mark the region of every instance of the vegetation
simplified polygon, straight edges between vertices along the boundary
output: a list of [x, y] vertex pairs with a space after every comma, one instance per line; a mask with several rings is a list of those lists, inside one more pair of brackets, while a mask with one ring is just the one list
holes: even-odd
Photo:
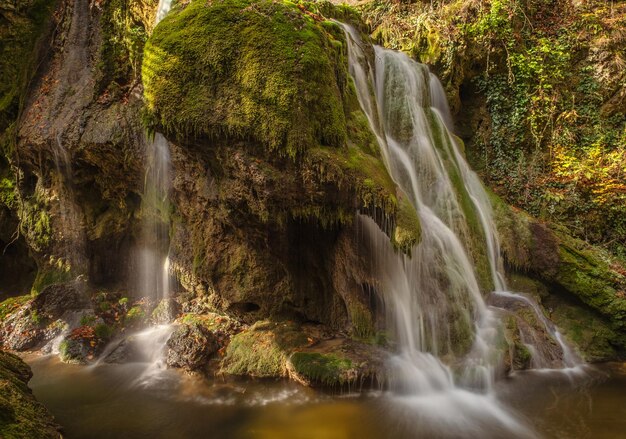
[[32, 295], [26, 295], [22, 296], [13, 297], [9, 298], [0, 303], [0, 322], [4, 321], [11, 314], [19, 309], [24, 305], [30, 300], [32, 299]]
[[231, 0], [209, 3], [197, 0], [188, 4], [176, 6], [156, 28], [146, 47], [146, 57], [143, 66], [143, 78], [148, 109], [160, 126], [182, 138], [197, 135], [211, 137], [253, 138], [278, 154], [294, 157], [311, 147], [318, 145], [341, 147], [346, 141], [345, 116], [342, 101], [342, 88], [347, 82], [345, 67], [339, 64], [342, 44], [328, 31], [329, 27], [302, 11], [294, 4], [286, 2]]
[[423, 61], [434, 65], [445, 85], [454, 109], [465, 108], [459, 115], [459, 128], [466, 140], [468, 157], [490, 186], [507, 201], [540, 218], [562, 223], [579, 238], [605, 245], [617, 254], [626, 255], [626, 188], [623, 183], [626, 161], [625, 44], [626, 6], [622, 3], [609, 3], [597, 0], [584, 2], [533, 0], [524, 3], [512, 0], [468, 1], [460, 0], [408, 3], [375, 0], [362, 5], [366, 20], [373, 28], [373, 36], [387, 46], [403, 50]]
[[[327, 18], [336, 16], [356, 20], [354, 10], [343, 7], [335, 7], [329, 3], [301, 3], [241, 0], [208, 3], [197, 0], [187, 4], [179, 4], [155, 29], [146, 46], [142, 75], [147, 109], [145, 118], [150, 130], [159, 129], [171, 137], [192, 142], [200, 138], [209, 139], [209, 144], [242, 140], [251, 151], [270, 163], [258, 170], [271, 180], [286, 172], [285, 157], [301, 166], [299, 178], [305, 188], [312, 183], [322, 187], [335, 186], [337, 191], [351, 193], [351, 197], [332, 202], [311, 196], [307, 203], [284, 204], [279, 207], [263, 205], [258, 209], [258, 216], [264, 223], [271, 219], [283, 225], [289, 219], [316, 218], [324, 226], [351, 222], [355, 205], [374, 211], [378, 209], [393, 217], [397, 208], [396, 187], [385, 168], [376, 140], [359, 105], [353, 83], [348, 77], [345, 38], [342, 28]], [[259, 154], [259, 144], [264, 152]]]
[[292, 323], [285, 322], [275, 323], [259, 321], [248, 329], [234, 336], [228, 345], [222, 365], [223, 372], [233, 375], [244, 375], [261, 378], [278, 377], [284, 377], [288, 375], [287, 363], [289, 355], [294, 348], [305, 345], [307, 341], [306, 336]]
[[318, 383], [330, 387], [343, 385], [353, 380], [356, 376], [352, 370], [352, 361], [346, 358], [342, 358], [334, 354], [326, 354], [314, 352], [295, 352], [290, 356], [290, 361], [296, 373], [303, 377], [306, 381]]

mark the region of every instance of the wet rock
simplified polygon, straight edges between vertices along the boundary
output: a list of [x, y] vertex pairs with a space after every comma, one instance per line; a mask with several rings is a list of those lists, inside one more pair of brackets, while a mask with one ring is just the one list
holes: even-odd
[[168, 298], [160, 301], [156, 308], [152, 311], [151, 316], [152, 322], [155, 324], [166, 324], [174, 320], [180, 311], [180, 307], [176, 300], [172, 298]]
[[9, 315], [0, 325], [0, 340], [6, 348], [17, 351], [23, 351], [38, 348], [50, 342], [61, 334], [64, 330], [74, 328], [80, 325], [81, 318], [87, 314], [94, 314], [88, 297], [85, 291], [85, 285], [83, 279], [78, 279], [70, 283], [51, 285], [46, 288], [32, 300], [28, 302], [18, 310]]
[[59, 352], [61, 360], [67, 363], [86, 364], [90, 355], [90, 350], [89, 341], [86, 339], [77, 339], [67, 338], [60, 343]]
[[90, 326], [84, 325], [74, 329], [59, 343], [59, 355], [62, 361], [70, 363], [85, 364], [94, 360], [102, 351], [111, 334], [108, 330], [104, 331], [101, 329], [107, 325]]
[[19, 357], [0, 350], [0, 438], [60, 438], [60, 427], [55, 423], [53, 418], [43, 405], [36, 400], [27, 385], [32, 375], [30, 368]]
[[103, 361], [107, 363], [122, 364], [124, 363], [141, 361], [143, 358], [141, 351], [138, 347], [136, 341], [131, 337], [122, 340], [104, 357]]
[[86, 292], [86, 285], [84, 279], [78, 279], [69, 283], [51, 285], [47, 287], [36, 297], [32, 303], [32, 309], [43, 317], [50, 319], [57, 319], [61, 317], [68, 311], [76, 311], [91, 308], [91, 303]]
[[219, 350], [219, 346], [216, 336], [202, 325], [197, 323], [179, 325], [167, 342], [168, 351], [166, 361], [168, 366], [186, 369], [192, 371], [199, 370], [206, 366], [208, 360]]

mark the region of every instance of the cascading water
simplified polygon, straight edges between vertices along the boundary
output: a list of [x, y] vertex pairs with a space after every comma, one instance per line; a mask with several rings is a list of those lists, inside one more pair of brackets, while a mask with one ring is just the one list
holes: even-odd
[[155, 23], [155, 26], [165, 17], [171, 8], [171, 6], [172, 0], [160, 0], [158, 5]]
[[[362, 106], [370, 121], [380, 121], [379, 126], [373, 125], [378, 134], [390, 174], [409, 197], [419, 216], [422, 226], [422, 241], [413, 251], [412, 258], [396, 255], [383, 237], [377, 238], [375, 228], [368, 220], [360, 219], [369, 235], [373, 237], [376, 256], [375, 264], [392, 318], [396, 323], [396, 336], [402, 352], [398, 361], [405, 361], [420, 374], [438, 364], [434, 382], [424, 378], [410, 385], [418, 392], [453, 386], [452, 373], [436, 357], [441, 356], [456, 357], [467, 351], [474, 333], [474, 347], [470, 349], [473, 365], [481, 371], [469, 385], [473, 387], [489, 388], [494, 360], [489, 349], [497, 332], [497, 321], [483, 300], [472, 262], [464, 245], [468, 233], [463, 209], [457, 198], [457, 188], [447, 169], [452, 159], [448, 152], [437, 149], [433, 128], [442, 128], [442, 122], [429, 108], [429, 70], [399, 53], [376, 47], [377, 70], [375, 78], [364, 54], [355, 30], [346, 26], [349, 37], [350, 68]], [[375, 85], [376, 95], [370, 96], [371, 84]], [[413, 378], [402, 376], [403, 385]]]
[[80, 208], [76, 205], [72, 175], [72, 167], [70, 151], [64, 145], [59, 132], [51, 146], [58, 180], [56, 184], [57, 195], [59, 204], [59, 219], [56, 229], [60, 235], [58, 241], [63, 244], [61, 255], [64, 259], [65, 269], [70, 269], [75, 273], [84, 272], [87, 265], [85, 255], [85, 238], [81, 221]]
[[157, 303], [161, 300], [168, 298], [170, 288], [168, 252], [169, 246], [169, 206], [168, 195], [170, 187], [170, 175], [171, 165], [168, 142], [161, 134], [157, 133], [152, 141], [147, 143], [147, 152], [148, 159], [142, 204], [143, 219], [142, 234], [142, 245], [140, 251], [140, 260], [138, 282], [138, 288], [141, 296], [152, 299]]
[[[142, 203], [143, 223], [139, 261], [138, 290], [142, 296], [153, 300], [157, 303], [164, 299], [169, 298], [170, 288], [169, 261], [168, 255], [169, 247], [169, 199], [171, 163], [168, 140], [161, 134], [155, 133], [154, 138], [146, 143], [146, 150], [147, 162]], [[159, 0], [155, 22], [155, 26], [164, 18], [171, 6], [171, 0]]]
[[[369, 62], [358, 32], [348, 25], [343, 25], [348, 42], [349, 66], [361, 106], [378, 138], [386, 165], [393, 179], [408, 197], [416, 210], [422, 226], [422, 241], [413, 249], [411, 257], [398, 254], [391, 246], [388, 238], [371, 219], [360, 215], [359, 222], [375, 255], [373, 264], [390, 318], [395, 324], [395, 337], [400, 352], [392, 359], [391, 389], [433, 422], [455, 427], [460, 436], [464, 428], [483, 423], [489, 418], [505, 430], [521, 435], [533, 435], [497, 403], [492, 387], [502, 355], [497, 346], [503, 342], [501, 325], [497, 313], [487, 306], [481, 294], [481, 285], [490, 280], [494, 291], [505, 295], [506, 288], [497, 237], [488, 196], [475, 173], [471, 171], [450, 132], [452, 121], [442, 86], [426, 67], [397, 52], [375, 47], [375, 70]], [[543, 315], [537, 305], [532, 307], [549, 332], [562, 347], [564, 365], [575, 358], [553, 326]], [[480, 279], [475, 268], [481, 262], [490, 273]], [[507, 293], [519, 300], [533, 302], [524, 296]]]

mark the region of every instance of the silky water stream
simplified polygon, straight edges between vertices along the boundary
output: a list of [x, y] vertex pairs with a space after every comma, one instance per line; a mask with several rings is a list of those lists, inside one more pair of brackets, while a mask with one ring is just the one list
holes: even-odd
[[[422, 226], [421, 241], [409, 258], [392, 249], [387, 235], [367, 216], [357, 216], [359, 237], [375, 250], [372, 265], [398, 348], [390, 361], [389, 390], [330, 396], [292, 383], [259, 381], [210, 381], [183, 375], [163, 367], [163, 351], [172, 328], [168, 325], [154, 326], [134, 335], [142, 351], [141, 360], [124, 364], [101, 363], [88, 367], [62, 364], [54, 356], [27, 358], [35, 373], [31, 385], [37, 397], [50, 408], [70, 438], [128, 437], [165, 438], [228, 437], [294, 438], [537, 437], [620, 437], [626, 429], [626, 408], [620, 399], [626, 390], [626, 368], [619, 364], [585, 368], [532, 298], [507, 290], [489, 200], [477, 176], [470, 170], [451, 132], [453, 124], [441, 84], [425, 67], [399, 53], [376, 47], [373, 66], [356, 31], [344, 25], [348, 41], [350, 69], [362, 107], [379, 142], [389, 172], [415, 208]], [[154, 159], [147, 172], [145, 200], [158, 220], [146, 225], [146, 243], [153, 237], [154, 249], [144, 254], [139, 283], [157, 299], [167, 298], [169, 286], [163, 222], [168, 186], [169, 160], [167, 140], [158, 135], [149, 149]], [[501, 310], [488, 304], [483, 293], [486, 288], [494, 295], [532, 309], [559, 351], [554, 358], [546, 358], [530, 339], [525, 341], [535, 356], [533, 366], [543, 371], [517, 372], [505, 379], [501, 368], [503, 352], [496, 347], [502, 341]], [[167, 12], [169, 4], [159, 5], [159, 19]], [[480, 277], [476, 267], [482, 263], [488, 275]]]

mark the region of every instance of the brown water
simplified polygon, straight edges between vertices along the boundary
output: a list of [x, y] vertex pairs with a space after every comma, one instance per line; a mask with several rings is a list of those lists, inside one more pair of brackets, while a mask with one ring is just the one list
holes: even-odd
[[[64, 364], [52, 357], [29, 357], [28, 361], [35, 372], [30, 384], [38, 399], [46, 405], [64, 427], [67, 438], [300, 438], [342, 439], [460, 437], [518, 437], [522, 432], [502, 427], [494, 418], [462, 413], [454, 398], [425, 397], [417, 403], [410, 398], [388, 396], [381, 392], [361, 394], [329, 395], [287, 382], [247, 381], [228, 383], [184, 376], [173, 371], [165, 371], [145, 376], [145, 365], [135, 364], [88, 367]], [[533, 429], [537, 437], [582, 438], [626, 438], [626, 364], [611, 364], [588, 369], [585, 374], [570, 377], [561, 373], [524, 373], [500, 382], [497, 387], [498, 405], [511, 408], [516, 418]], [[461, 393], [459, 400], [468, 398], [476, 412], [488, 411], [489, 402], [468, 392]]]

